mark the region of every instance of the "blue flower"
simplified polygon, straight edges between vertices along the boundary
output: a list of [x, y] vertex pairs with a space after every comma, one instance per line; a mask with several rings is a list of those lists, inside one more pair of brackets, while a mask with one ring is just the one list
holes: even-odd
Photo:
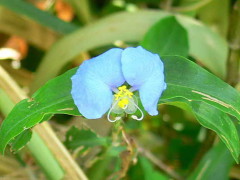
[[[121, 114], [125, 113], [129, 114], [134, 114], [138, 109], [142, 114], [140, 118], [134, 115], [132, 115], [132, 119], [143, 120], [143, 114], [141, 110], [138, 106], [137, 97], [132, 93], [135, 91], [139, 91], [140, 99], [145, 110], [151, 115], [158, 115], [157, 107], [158, 101], [162, 93], [166, 88], [166, 84], [164, 80], [164, 66], [159, 56], [148, 51], [139, 46], [135, 48], [131, 47], [125, 49], [113, 48], [98, 56], [84, 62], [79, 68], [75, 75], [71, 78], [72, 82], [72, 90], [71, 92], [74, 102], [83, 116], [89, 119], [94, 119], [101, 118], [108, 110], [108, 120], [113, 122], [122, 118], [117, 116], [113, 121], [110, 117], [110, 113]], [[126, 87], [131, 86], [129, 89]]]

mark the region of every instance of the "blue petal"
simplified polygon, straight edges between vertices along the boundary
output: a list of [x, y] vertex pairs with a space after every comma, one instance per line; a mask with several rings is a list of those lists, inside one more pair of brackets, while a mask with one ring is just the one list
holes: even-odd
[[157, 76], [152, 77], [141, 86], [139, 90], [140, 96], [141, 101], [145, 110], [151, 115], [156, 115], [158, 114], [157, 107], [159, 99], [160, 98], [162, 93], [166, 88], [166, 84], [164, 81], [163, 75], [157, 74], [155, 75]]
[[71, 92], [74, 102], [78, 108], [80, 113], [85, 117], [89, 119], [96, 119], [102, 117], [102, 115], [106, 113], [110, 107], [113, 99], [112, 88], [115, 88], [123, 84], [125, 80], [124, 79], [121, 68], [121, 56], [122, 50], [120, 49], [114, 48], [90, 60], [85, 61], [79, 68], [76, 74], [72, 78], [72, 90]]
[[128, 48], [123, 51], [122, 56], [122, 68], [124, 76], [127, 82], [132, 86], [134, 90], [139, 90], [140, 96], [141, 101], [146, 111], [151, 115], [158, 115], [157, 107], [158, 101], [162, 93], [166, 88], [166, 84], [164, 81], [163, 64], [158, 55], [150, 52], [144, 49], [140, 45], [136, 48]]

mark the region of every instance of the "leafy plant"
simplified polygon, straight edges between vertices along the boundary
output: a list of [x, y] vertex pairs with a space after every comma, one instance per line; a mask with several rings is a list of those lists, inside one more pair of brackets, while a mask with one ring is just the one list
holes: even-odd
[[[239, 141], [240, 95], [238, 91], [239, 59], [240, 1], [226, 0], [221, 3], [216, 0], [206, 1], [151, 1], [146, 0], [136, 1], [108, 1], [104, 2], [84, 0], [80, 2], [73, 0], [62, 1], [58, 0], [51, 4], [40, 3], [34, 0], [28, 2], [21, 0], [1, 0], [0, 5], [0, 29], [0, 68], [0, 120], [4, 118], [0, 128], [0, 153], [18, 162], [21, 168], [30, 167], [33, 178], [40, 178], [43, 171], [48, 179], [74, 178], [81, 179], [172, 179], [238, 179], [233, 173], [229, 175], [229, 171], [239, 171], [238, 167], [233, 167], [239, 160], [240, 146]], [[107, 84], [113, 94], [113, 103], [102, 118], [93, 120], [83, 117], [76, 102], [78, 97], [73, 95], [71, 78], [77, 73], [85, 84], [84, 80], [94, 82], [100, 79], [102, 74], [97, 74], [98, 68], [105, 71], [110, 69], [112, 73], [120, 73], [119, 77], [124, 77], [125, 85], [117, 87]], [[141, 70], [152, 71], [148, 66], [153, 56], [160, 57], [164, 68], [159, 81], [166, 82], [167, 88], [154, 89], [155, 93], [164, 91], [157, 103], [159, 115], [149, 116], [141, 89], [132, 85], [126, 73], [132, 72], [129, 76]], [[114, 47], [123, 48], [119, 56], [108, 56], [110, 62], [120, 62], [119, 69], [111, 69], [116, 66], [102, 67], [90, 62], [98, 60], [96, 56]], [[141, 45], [149, 54], [143, 54], [126, 69], [123, 59], [138, 57], [132, 54], [124, 55], [130, 48]], [[19, 61], [12, 60], [13, 65], [23, 64], [19, 70], [13, 70], [9, 60], [1, 59], [1, 48], [9, 48], [19, 55]], [[5, 161], [4, 166], [0, 156], [0, 177], [9, 177], [1, 171], [1, 167], [9, 167]], [[142, 62], [142, 57], [146, 63], [146, 68], [136, 69], [137, 63]], [[87, 87], [75, 86], [84, 90], [75, 89], [73, 93], [84, 92]], [[18, 35], [21, 40], [12, 42], [12, 35]], [[38, 171], [31, 167], [37, 164], [42, 168], [42, 172]], [[118, 121], [111, 123], [107, 121], [111, 115]], [[20, 87], [24, 86], [30, 91], [29, 96]], [[138, 118], [139, 113], [145, 116], [142, 121]], [[36, 72], [32, 72], [31, 66], [37, 67]], [[25, 148], [25, 144], [32, 154], [31, 156]], [[91, 71], [90, 65], [94, 67], [95, 72]], [[145, 81], [138, 84], [143, 87]], [[9, 150], [17, 155], [12, 156]], [[96, 58], [83, 62], [92, 57]], [[153, 91], [153, 84], [149, 89]], [[54, 131], [49, 125], [50, 121]], [[78, 64], [83, 69], [79, 70]], [[56, 131], [60, 138], [55, 135]]]

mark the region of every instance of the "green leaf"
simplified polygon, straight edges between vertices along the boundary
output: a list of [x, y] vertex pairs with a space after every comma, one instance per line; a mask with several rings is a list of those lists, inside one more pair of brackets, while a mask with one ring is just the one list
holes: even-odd
[[105, 155], [107, 156], [100, 157], [102, 158], [98, 160], [93, 166], [88, 169], [87, 173], [87, 177], [91, 180], [104, 180], [107, 175], [108, 168], [112, 162], [113, 161], [112, 157]]
[[83, 146], [87, 148], [90, 147], [98, 146], [103, 145], [107, 145], [107, 139], [103, 137], [98, 137], [95, 133], [90, 130], [83, 130], [85, 129], [80, 130], [77, 128], [73, 126], [67, 133], [66, 136], [66, 140], [64, 143], [68, 149], [74, 150], [75, 149], [81, 146]]
[[45, 84], [45, 86], [40, 89], [33, 95], [31, 99], [27, 99], [23, 100], [16, 105], [7, 117], [3, 122], [0, 131], [0, 153], [4, 152], [5, 147], [9, 141], [21, 133], [25, 130], [30, 128], [37, 124], [41, 121], [47, 119], [44, 117], [51, 117], [52, 114], [63, 114], [80, 115], [75, 105], [74, 104], [70, 93], [71, 89], [71, 82], [70, 77], [76, 72], [76, 68], [54, 79]]
[[178, 20], [187, 31], [188, 33], [189, 44], [190, 50], [190, 55], [200, 62], [215, 74], [221, 78], [224, 79], [226, 75], [226, 66], [228, 54], [228, 46], [227, 41], [220, 37], [220, 35], [212, 31], [206, 26], [204, 26], [200, 23], [190, 18], [176, 16]]
[[139, 157], [139, 160], [142, 167], [142, 170], [144, 174], [144, 180], [167, 180], [170, 179], [166, 176], [155, 170], [154, 169], [152, 165], [147, 159], [143, 157]]
[[190, 61], [185, 58], [177, 56], [164, 56], [163, 59], [165, 67], [165, 74], [167, 85], [167, 90], [163, 93], [162, 100], [167, 100], [178, 97], [181, 97], [189, 101], [202, 101], [215, 107], [222, 111], [230, 114], [234, 116], [240, 121], [240, 95], [238, 91], [217, 77], [207, 71], [196, 64]]
[[185, 110], [193, 112], [197, 119], [201, 125], [216, 132], [218, 135], [228, 148], [232, 154], [232, 155], [237, 163], [240, 150], [239, 137], [237, 131], [237, 130], [234, 124], [227, 114], [212, 106], [204, 102], [194, 101], [189, 101], [179, 98], [175, 98], [177, 99], [173, 99], [169, 102], [167, 102], [167, 104], [176, 106], [181, 108]]
[[232, 154], [236, 162], [238, 162], [238, 159], [240, 151], [240, 146], [238, 133], [236, 128], [234, 124], [227, 114], [226, 114], [211, 106], [205, 103], [193, 102], [191, 102], [191, 106], [197, 118], [201, 125], [212, 130], [216, 132], [220, 138], [225, 144]]
[[215, 179], [220, 180], [224, 180], [229, 179], [229, 173], [234, 161], [229, 152], [226, 148], [224, 144], [220, 142], [215, 146], [208, 151], [208, 152], [202, 159], [197, 167], [193, 172], [188, 179], [189, 180], [197, 180], [195, 179], [202, 180], [211, 180]]
[[165, 55], [176, 55], [187, 56], [189, 52], [188, 41], [188, 36], [186, 31], [178, 22], [174, 16], [170, 16], [162, 19], [153, 26], [149, 30], [144, 37], [143, 42], [142, 40], [141, 45], [152, 52], [157, 53], [162, 56]]
[[[32, 86], [32, 93], [39, 88], [48, 80], [59, 74], [63, 67], [75, 57], [79, 55], [80, 53], [91, 50], [95, 48], [107, 45], [111, 45], [114, 41], [119, 40], [130, 42], [137, 42], [143, 39], [144, 35], [153, 24], [166, 17], [172, 15], [167, 12], [161, 11], [144, 10], [133, 13], [123, 12], [112, 15], [95, 22], [66, 36], [53, 46], [51, 50], [47, 53], [37, 71], [36, 78]], [[225, 66], [228, 52], [228, 46], [225, 40], [202, 24], [194, 19], [182, 16], [176, 16], [181, 25], [185, 28], [188, 33], [190, 55], [197, 59], [214, 73], [223, 78], [226, 72]], [[55, 68], [48, 68], [53, 67]]]
[[195, 114], [199, 122], [204, 126], [215, 131], [228, 147], [236, 161], [238, 161], [239, 151], [239, 138], [236, 132], [236, 129], [233, 123], [228, 116], [223, 113], [224, 112], [230, 114], [240, 120], [240, 94], [233, 88], [229, 85], [207, 71], [200, 67], [194, 63], [182, 57], [174, 56], [167, 56], [163, 58], [165, 67], [165, 71], [167, 86], [167, 90], [163, 94], [160, 101], [167, 102], [173, 102], [176, 100], [175, 98], [181, 99], [181, 102], [187, 103]]
[[[177, 97], [190, 101], [197, 101], [204, 102], [220, 110], [235, 116], [239, 119], [240, 99], [239, 93], [233, 88], [218, 78], [194, 63], [182, 57], [174, 56], [167, 56], [163, 58], [165, 66], [166, 81], [168, 86], [161, 99], [163, 103], [173, 100]], [[46, 114], [63, 113], [75, 115], [80, 115], [76, 107], [73, 102], [70, 91], [71, 89], [71, 84], [70, 77], [76, 72], [76, 68], [69, 71], [53, 80], [50, 81], [33, 95], [32, 100], [24, 100], [18, 103], [3, 123], [0, 132], [0, 152], [3, 152], [6, 145], [10, 140], [19, 134], [25, 129], [33, 126], [40, 122]]]
[[62, 34], [70, 33], [78, 28], [76, 25], [69, 23], [63, 21], [54, 16], [47, 12], [42, 11], [29, 3], [26, 2], [22, 0], [1, 0], [0, 2], [0, 6], [1, 5], [20, 15], [25, 16], [37, 22], [42, 25], [50, 28], [53, 30]]
[[115, 157], [119, 157], [119, 154], [122, 154], [120, 153], [127, 150], [127, 147], [122, 145], [123, 146], [110, 146], [112, 147], [108, 148], [107, 155], [110, 156]]
[[26, 145], [30, 140], [32, 136], [32, 132], [31, 129], [28, 129], [24, 131], [16, 137], [10, 142], [11, 148], [14, 152], [17, 152], [18, 151]]

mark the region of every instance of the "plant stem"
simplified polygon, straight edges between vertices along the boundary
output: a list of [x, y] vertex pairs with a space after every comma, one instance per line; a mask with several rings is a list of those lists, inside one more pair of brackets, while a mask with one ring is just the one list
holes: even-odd
[[169, 10], [176, 12], [184, 12], [193, 11], [198, 9], [204, 6], [212, 1], [213, 0], [200, 0], [202, 1], [197, 1], [189, 5], [177, 7], [173, 7]]
[[182, 180], [183, 178], [172, 169], [171, 168], [171, 167], [166, 165], [166, 164], [156, 157], [156, 156], [146, 149], [145, 149], [138, 144], [137, 147], [138, 151], [149, 160], [158, 167], [171, 177], [177, 180]]
[[231, 16], [229, 29], [229, 33], [228, 35], [230, 51], [228, 60], [228, 64], [227, 69], [228, 67], [227, 76], [227, 81], [230, 85], [234, 86], [238, 83], [239, 79], [239, 70], [240, 52], [240, 9], [240, 1], [237, 1], [234, 6], [233, 9]]
[[66, 0], [67, 3], [68, 1], [75, 10], [75, 12], [78, 18], [85, 24], [86, 24], [90, 23], [93, 19], [90, 8], [89, 1], [87, 0]]
[[27, 145], [28, 148], [31, 152], [33, 156], [42, 168], [48, 178], [53, 180], [56, 179], [62, 179], [64, 176], [64, 171], [60, 166], [51, 152], [45, 144], [43, 140], [36, 132], [33, 132], [32, 137], [30, 141]]
[[[87, 178], [83, 172], [78, 165], [74, 161], [69, 153], [57, 137], [47, 122], [38, 125], [33, 128], [33, 137], [28, 146], [30, 150], [34, 156], [46, 173], [52, 179], [60, 179], [64, 177], [69, 179], [76, 180], [83, 179], [81, 180], [86, 180]], [[16, 83], [7, 73], [0, 65], [0, 86], [5, 92], [11, 101], [15, 104], [21, 100], [27, 98], [24, 92], [20, 89]], [[48, 166], [51, 164], [51, 167]], [[44, 148], [41, 150], [39, 149]]]

